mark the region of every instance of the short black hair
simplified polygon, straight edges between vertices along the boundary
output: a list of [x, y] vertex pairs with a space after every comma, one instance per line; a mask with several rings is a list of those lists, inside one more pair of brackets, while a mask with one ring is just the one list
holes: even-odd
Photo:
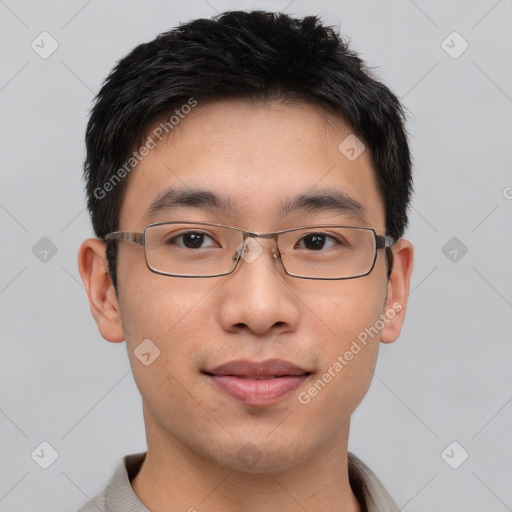
[[[138, 163], [132, 154], [154, 121], [166, 114], [171, 115], [177, 107], [197, 102], [231, 99], [296, 101], [319, 105], [343, 118], [367, 147], [385, 205], [387, 235], [399, 239], [403, 234], [408, 222], [408, 209], [412, 192], [411, 162], [405, 127], [405, 110], [395, 95], [373, 76], [358, 55], [348, 48], [348, 43], [334, 27], [325, 27], [316, 15], [297, 19], [285, 14], [260, 11], [228, 11], [209, 19], [192, 20], [158, 36], [150, 42], [137, 46], [112, 69], [95, 100], [86, 131], [86, 156], [84, 174], [89, 211], [96, 236], [101, 239], [118, 228], [120, 208], [131, 170]], [[117, 294], [116, 257], [116, 242], [108, 242], [106, 253], [111, 277]], [[388, 259], [388, 274], [392, 264]]]

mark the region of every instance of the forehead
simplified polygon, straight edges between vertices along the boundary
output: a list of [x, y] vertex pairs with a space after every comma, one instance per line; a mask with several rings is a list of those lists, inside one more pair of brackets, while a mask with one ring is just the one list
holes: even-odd
[[[369, 154], [347, 123], [317, 106], [301, 103], [290, 105], [275, 102], [257, 103], [239, 100], [198, 103], [194, 109], [173, 119], [172, 130], [168, 121], [172, 114], [161, 118], [147, 131], [150, 136], [160, 127], [167, 126], [168, 133], [143, 157], [131, 173], [121, 208], [120, 229], [142, 228], [151, 221], [152, 207], [166, 191], [171, 190], [169, 198], [204, 192], [211, 193], [221, 199], [216, 206], [204, 200], [201, 207], [224, 209], [226, 222], [238, 222], [239, 227], [255, 230], [273, 226], [298, 196], [341, 196], [362, 206], [370, 227], [384, 228], [384, 208]], [[186, 200], [180, 206], [187, 210]], [[152, 220], [174, 220], [160, 217]], [[201, 209], [190, 203], [189, 208]]]

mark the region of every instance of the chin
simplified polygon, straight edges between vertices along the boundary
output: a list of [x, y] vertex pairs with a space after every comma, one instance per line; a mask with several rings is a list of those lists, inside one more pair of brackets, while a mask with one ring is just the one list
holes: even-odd
[[237, 441], [235, 444], [239, 446], [233, 451], [233, 445], [226, 447], [228, 450], [221, 453], [217, 453], [214, 459], [216, 463], [231, 470], [254, 474], [263, 473], [284, 471], [294, 467], [304, 461], [307, 457], [304, 451], [304, 443], [299, 443], [295, 446], [289, 445], [284, 447], [281, 439], [276, 439], [277, 443], [271, 443], [267, 437], [263, 435], [260, 439], [244, 440]]

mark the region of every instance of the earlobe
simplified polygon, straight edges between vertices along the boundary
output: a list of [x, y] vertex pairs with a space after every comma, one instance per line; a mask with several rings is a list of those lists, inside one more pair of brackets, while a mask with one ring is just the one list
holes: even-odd
[[125, 338], [121, 322], [118, 302], [110, 275], [108, 273], [108, 266], [105, 255], [105, 243], [97, 239], [87, 239], [81, 245], [78, 255], [78, 265], [80, 274], [87, 293], [91, 312], [98, 326], [99, 331], [103, 338], [111, 342], [123, 342]]
[[399, 337], [405, 316], [410, 287], [410, 282], [413, 266], [414, 249], [412, 244], [408, 241], [404, 239], [400, 239], [393, 248], [393, 254], [394, 258], [393, 267], [388, 283], [387, 298], [383, 313], [384, 317], [384, 326], [381, 332], [380, 341], [384, 343], [391, 343]]

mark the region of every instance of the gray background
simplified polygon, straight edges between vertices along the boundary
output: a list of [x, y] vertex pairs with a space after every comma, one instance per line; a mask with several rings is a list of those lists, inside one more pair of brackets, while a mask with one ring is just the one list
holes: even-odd
[[[400, 341], [382, 348], [374, 382], [353, 419], [350, 449], [371, 466], [404, 511], [497, 512], [512, 510], [512, 381], [511, 366], [512, 250], [512, 143], [512, 0], [444, 1], [222, 1], [40, 1], [0, 0], [0, 52], [1, 158], [0, 219], [2, 231], [0, 289], [1, 337], [0, 378], [0, 511], [73, 511], [104, 487], [121, 456], [146, 449], [140, 400], [130, 371], [125, 345], [107, 343], [98, 335], [77, 270], [76, 255], [81, 240], [92, 235], [84, 200], [81, 167], [84, 155], [83, 136], [90, 102], [114, 63], [136, 45], [183, 21], [233, 8], [281, 10], [296, 15], [319, 14], [351, 38], [351, 44], [412, 112], [408, 126], [415, 163], [415, 195], [407, 237], [415, 244], [416, 256], [408, 315]], [[51, 455], [30, 456], [43, 440], [53, 445], [59, 457], [47, 470], [38, 466]], [[49, 50], [51, 41], [38, 34], [47, 30], [60, 46], [45, 60], [30, 47], [33, 41]], [[463, 458], [464, 450], [470, 455], [456, 470]], [[466, 40], [470, 47], [460, 56]]]

